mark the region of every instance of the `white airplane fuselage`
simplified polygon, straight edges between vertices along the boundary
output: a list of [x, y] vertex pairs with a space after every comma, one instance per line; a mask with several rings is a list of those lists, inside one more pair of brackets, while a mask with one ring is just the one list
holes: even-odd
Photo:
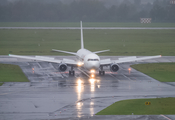
[[83, 66], [85, 69], [90, 70], [99, 70], [100, 64], [100, 58], [97, 54], [93, 53], [90, 51], [86, 49], [81, 49], [77, 51], [77, 56], [79, 60], [83, 63], [84, 63]]

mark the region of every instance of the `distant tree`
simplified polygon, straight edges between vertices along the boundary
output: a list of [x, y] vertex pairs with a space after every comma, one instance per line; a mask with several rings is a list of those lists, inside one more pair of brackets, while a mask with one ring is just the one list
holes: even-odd
[[8, 3], [8, 1], [6, 0], [1, 0], [0, 3], [1, 6], [9, 4]]
[[136, 10], [136, 6], [127, 0], [123, 1], [123, 2], [118, 8], [118, 20], [121, 22], [126, 22], [134, 20], [133, 19], [133, 17], [137, 11]]
[[150, 15], [153, 21], [156, 22], [165, 22], [166, 16], [166, 11], [163, 6], [162, 8], [161, 6], [156, 4], [156, 6], [155, 4], [150, 12]]
[[69, 21], [73, 22], [74, 21], [79, 21], [81, 20], [91, 22], [106, 22], [104, 21], [111, 22], [138, 22], [140, 19], [140, 17], [152, 17], [153, 21], [156, 22], [175, 22], [175, 7], [174, 5], [170, 5], [168, 1], [166, 0], [155, 0], [154, 4], [141, 4], [141, 0], [109, 0], [109, 2], [105, 0], [49, 0], [14, 0], [14, 2], [7, 2], [7, 0], [0, 0], [0, 22], [4, 21], [15, 22], [50, 22]]
[[175, 22], [175, 5], [171, 4], [173, 5], [170, 5], [167, 11], [167, 21], [170, 22]]
[[138, 6], [141, 4], [141, 0], [134, 0], [134, 4]]

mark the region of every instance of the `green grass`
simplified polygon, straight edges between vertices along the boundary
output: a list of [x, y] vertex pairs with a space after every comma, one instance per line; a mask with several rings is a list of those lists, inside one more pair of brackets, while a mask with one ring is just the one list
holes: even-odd
[[[110, 49], [110, 52], [102, 53], [98, 55], [112, 55], [116, 56], [123, 55], [121, 56], [134, 55], [158, 55], [171, 56], [175, 56], [175, 30], [84, 30], [84, 38], [85, 48], [94, 51], [102, 50], [106, 49]], [[66, 55], [61, 53], [51, 51], [51, 49], [58, 49], [75, 52], [80, 48], [80, 30], [0, 30], [0, 37], [1, 35], [0, 44], [0, 55], [16, 54], [23, 55]]]
[[[157, 98], [155, 99], [141, 99], [125, 100], [117, 102], [113, 104], [96, 114], [97, 115], [131, 115], [133, 113], [135, 115], [161, 115], [159, 114], [169, 115], [167, 114], [171, 115], [175, 114], [175, 98]], [[145, 105], [145, 102], [151, 102], [151, 105]]]
[[29, 82], [27, 78], [24, 74], [19, 66], [15, 65], [4, 64], [0, 64], [0, 83], [2, 84], [4, 82]]
[[4, 83], [0, 83], [0, 86], [4, 85], [2, 84]]
[[131, 67], [151, 77], [162, 82], [175, 82], [175, 63], [153, 63], [149, 64], [142, 64], [132, 65]]
[[[0, 22], [0, 27], [79, 27], [80, 25], [80, 23], [78, 22]], [[133, 23], [125, 23], [109, 22], [83, 22], [83, 27], [175, 27], [175, 23], [153, 23], [149, 24]]]

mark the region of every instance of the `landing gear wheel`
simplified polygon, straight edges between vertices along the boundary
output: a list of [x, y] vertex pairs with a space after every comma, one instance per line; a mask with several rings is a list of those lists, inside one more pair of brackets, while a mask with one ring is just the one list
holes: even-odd
[[102, 71], [102, 74], [105, 75], [105, 71]]
[[105, 75], [105, 71], [99, 71], [99, 75], [102, 75], [100, 76]]
[[76, 75], [75, 74], [75, 71], [69, 71], [69, 75], [72, 76]]

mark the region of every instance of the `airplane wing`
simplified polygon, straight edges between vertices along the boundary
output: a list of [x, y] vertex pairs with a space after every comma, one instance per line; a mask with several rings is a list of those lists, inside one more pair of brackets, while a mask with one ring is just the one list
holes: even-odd
[[109, 59], [102, 59], [104, 60], [100, 60], [100, 65], [108, 65], [112, 63], [113, 62]]
[[28, 56], [24, 56], [16, 55], [9, 54], [10, 57], [22, 58], [25, 59], [36, 60], [48, 62], [57, 63], [65, 63], [69, 65], [76, 65], [79, 63], [73, 60], [67, 59], [60, 60], [50, 57], [36, 56], [32, 57]]
[[111, 50], [104, 50], [100, 51], [92, 52], [96, 54], [99, 53], [110, 51]]
[[112, 63], [116, 63], [116, 64], [120, 63], [131, 62], [145, 60], [157, 58], [160, 58], [162, 56], [160, 55], [156, 55], [158, 56], [154, 56], [140, 57], [138, 58], [135, 56], [130, 57], [120, 58], [118, 60], [114, 60], [112, 61], [109, 59], [102, 60], [100, 61], [100, 65], [108, 65]]
[[60, 52], [69, 54], [76, 55], [77, 55], [77, 53], [65, 51], [60, 50], [52, 49], [52, 51]]

